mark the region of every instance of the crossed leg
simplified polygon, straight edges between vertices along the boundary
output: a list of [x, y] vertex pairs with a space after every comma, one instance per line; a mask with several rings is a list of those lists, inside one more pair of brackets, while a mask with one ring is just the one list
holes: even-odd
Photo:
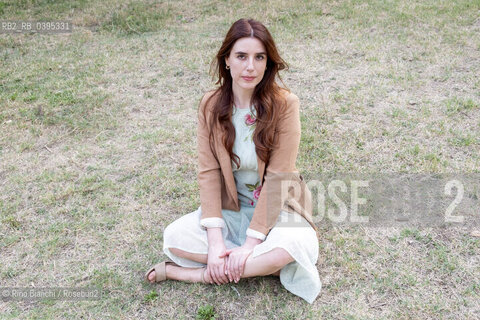
[[[276, 248], [268, 252], [260, 255], [254, 258], [250, 255], [245, 262], [244, 272], [241, 278], [255, 277], [253, 276], [279, 275], [282, 268], [289, 263], [295, 261], [288, 252], [282, 248]], [[166, 270], [167, 279], [191, 282], [201, 282], [202, 274], [205, 269], [203, 268], [189, 268], [177, 266], [167, 265]], [[177, 248], [169, 248], [170, 252], [177, 256], [205, 264], [207, 264], [207, 255], [187, 252]], [[155, 278], [155, 270], [148, 275], [149, 281], [153, 282]], [[206, 274], [205, 281], [210, 282], [210, 280]]]

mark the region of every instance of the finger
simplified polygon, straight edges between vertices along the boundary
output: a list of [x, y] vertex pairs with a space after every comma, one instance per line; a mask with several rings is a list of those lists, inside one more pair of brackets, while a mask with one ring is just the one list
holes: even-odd
[[223, 269], [224, 273], [229, 280], [228, 270], [228, 268], [229, 260], [230, 260], [228, 256], [225, 259], [224, 267]]
[[239, 272], [239, 277], [238, 279], [240, 280], [244, 273], [244, 269], [246, 261], [246, 258], [245, 261], [244, 259], [240, 265]]
[[238, 258], [236, 255], [233, 260], [232, 258], [232, 261], [230, 269], [232, 276], [232, 281], [235, 281], [236, 277], [236, 266]]
[[240, 279], [240, 272], [241, 258], [239, 258], [236, 262], [235, 267], [236, 283], [237, 281], [237, 284]]
[[220, 266], [219, 265], [218, 272], [218, 276], [220, 283], [221, 284], [225, 284], [226, 282], [226, 277], [224, 273], [223, 266], [224, 265]]
[[218, 281], [216, 280], [215, 271], [213, 267], [210, 272], [211, 280], [211, 284], [214, 284]]
[[208, 275], [209, 279], [209, 283], [212, 284], [213, 280], [213, 278], [211, 272], [211, 267], [207, 265], [207, 271], [206, 271]]
[[232, 271], [232, 277], [234, 282], [236, 282], [237, 276], [236, 266], [237, 264], [237, 259], [235, 259], [232, 263], [231, 269]]
[[209, 281], [210, 279], [209, 283], [212, 284], [213, 284], [215, 280], [214, 279], [213, 271], [211, 268], [207, 270], [209, 277]]
[[219, 282], [217, 276], [215, 267], [212, 267], [211, 274], [211, 278], [212, 276], [213, 281], [215, 284], [219, 284]]
[[225, 263], [224, 263], [220, 266], [219, 271], [220, 276], [222, 283], [223, 284], [228, 283], [228, 279], [226, 275], [225, 274]]
[[226, 264], [226, 268], [227, 276], [229, 280], [230, 283], [231, 281], [232, 283], [233, 279], [231, 268], [232, 262], [232, 258], [229, 257]]
[[221, 279], [222, 284], [224, 284], [228, 283], [228, 279], [226, 275], [225, 274], [224, 268], [224, 264], [219, 268], [219, 272]]
[[215, 269], [215, 273], [217, 280], [217, 285], [223, 284], [222, 276], [221, 273], [222, 273], [220, 269], [220, 266], [217, 265]]
[[229, 278], [230, 281], [233, 282], [235, 278], [234, 269], [235, 257], [231, 257], [230, 259], [228, 268]]

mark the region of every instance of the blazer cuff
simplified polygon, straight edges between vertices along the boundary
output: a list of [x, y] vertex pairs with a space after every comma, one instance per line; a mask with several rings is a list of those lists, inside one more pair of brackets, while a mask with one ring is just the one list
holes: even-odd
[[223, 218], [215, 217], [210, 217], [208, 218], [204, 218], [200, 220], [200, 225], [205, 229], [209, 228], [218, 227], [225, 228], [225, 226], [226, 226], [224, 221]]
[[246, 235], [250, 237], [258, 239], [264, 241], [266, 237], [267, 236], [258, 231], [248, 228], [246, 232]]

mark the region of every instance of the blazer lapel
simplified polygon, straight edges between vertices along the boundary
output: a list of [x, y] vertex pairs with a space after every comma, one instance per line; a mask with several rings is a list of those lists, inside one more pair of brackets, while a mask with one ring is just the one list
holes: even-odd
[[263, 185], [263, 181], [265, 166], [265, 162], [262, 160], [257, 156], [258, 172], [260, 179], [260, 184]]
[[219, 139], [215, 139], [216, 145], [216, 152], [218, 156], [218, 159], [224, 179], [226, 188], [228, 193], [238, 207], [238, 200], [237, 191], [233, 174], [231, 160], [227, 152], [222, 143]]

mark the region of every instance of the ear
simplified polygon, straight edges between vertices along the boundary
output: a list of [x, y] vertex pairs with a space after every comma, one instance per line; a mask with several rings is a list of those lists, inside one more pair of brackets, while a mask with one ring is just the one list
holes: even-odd
[[225, 57], [225, 62], [228, 67], [229, 65], [228, 61], [229, 57]]

